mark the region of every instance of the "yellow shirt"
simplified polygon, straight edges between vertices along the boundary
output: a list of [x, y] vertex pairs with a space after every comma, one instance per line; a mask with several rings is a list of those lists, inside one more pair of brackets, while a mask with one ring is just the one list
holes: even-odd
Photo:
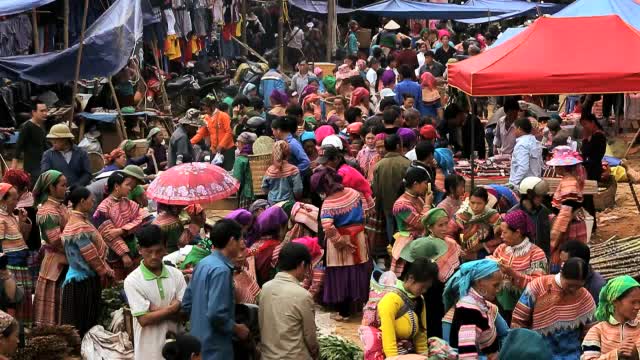
[[[380, 329], [382, 333], [382, 338], [383, 350], [386, 357], [398, 356], [397, 340], [412, 340], [416, 349], [416, 354], [427, 354], [428, 350], [427, 344], [426, 323], [426, 308], [424, 300], [422, 302], [422, 308], [420, 321], [424, 329], [421, 329], [417, 321], [417, 314], [411, 310], [396, 320], [396, 315], [401, 308], [404, 302], [399, 294], [392, 292], [388, 292], [380, 301], [377, 306], [378, 314], [381, 324]], [[402, 283], [398, 282], [399, 286], [403, 292]]]

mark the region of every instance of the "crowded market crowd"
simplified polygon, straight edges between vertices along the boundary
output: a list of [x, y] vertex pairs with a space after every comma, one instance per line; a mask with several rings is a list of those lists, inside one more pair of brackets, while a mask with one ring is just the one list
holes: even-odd
[[[606, 134], [591, 110], [592, 98], [582, 98], [578, 137], [560, 126], [561, 119], [537, 119], [517, 97], [472, 100], [446, 87], [446, 64], [482, 53], [495, 37], [491, 35], [455, 35], [442, 23], [435, 29], [415, 28], [406, 36], [392, 20], [373, 39], [369, 54], [360, 53], [356, 37], [358, 23], [351, 21], [346, 39], [346, 59], [330, 72], [318, 67], [293, 50], [288, 58], [296, 72], [289, 78], [274, 58], [257, 86], [246, 85], [235, 98], [203, 98], [200, 109], [188, 109], [167, 139], [159, 127], [148, 132], [149, 151], [144, 156], [133, 156], [131, 141], [105, 155], [105, 167], [94, 179], [86, 152], [75, 144], [68, 125], [58, 124], [45, 133], [46, 105], [36, 102], [18, 140], [14, 162], [0, 183], [0, 290], [0, 358], [12, 358], [22, 334], [33, 328], [69, 323], [84, 337], [99, 321], [102, 289], [124, 280], [124, 294], [131, 313], [135, 359], [254, 359], [257, 351], [263, 359], [318, 359], [320, 350], [314, 312], [319, 305], [329, 309], [335, 322], [363, 316], [359, 331], [365, 360], [375, 360], [417, 354], [433, 359], [638, 359], [640, 284], [628, 275], [606, 280], [591, 268], [588, 241], [596, 215], [592, 197], [583, 193], [586, 180], [601, 180]], [[235, 210], [211, 224], [200, 204], [181, 206], [149, 202], [145, 193], [148, 181], [169, 168], [203, 160], [202, 151], [210, 151], [214, 163], [226, 169], [240, 182]], [[508, 183], [469, 188], [470, 178], [459, 173], [456, 165], [473, 157], [477, 162], [494, 157], [510, 158]], [[257, 144], [267, 142], [271, 165], [261, 175], [250, 169]], [[239, 319], [238, 303], [257, 305], [258, 331]], [[489, 101], [503, 107], [504, 115], [492, 127], [483, 124]], [[542, 173], [552, 168], [560, 183], [552, 190]], [[260, 195], [254, 191], [254, 176], [262, 176]], [[291, 35], [288, 46], [300, 46], [297, 33]], [[168, 261], [165, 255], [183, 253], [179, 261]], [[169, 331], [178, 335], [167, 341]]]

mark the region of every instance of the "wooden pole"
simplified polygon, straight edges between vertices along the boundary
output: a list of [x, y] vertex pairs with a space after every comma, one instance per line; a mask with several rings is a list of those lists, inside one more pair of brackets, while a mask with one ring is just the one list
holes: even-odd
[[33, 37], [34, 47], [34, 51], [36, 54], [40, 53], [39, 42], [39, 38], [38, 23], [36, 9], [34, 8], [33, 7], [31, 16], [32, 18], [32, 27]]
[[326, 48], [326, 61], [330, 63], [333, 57], [336, 41], [337, 13], [336, 15], [336, 0], [328, 0], [327, 7], [327, 30], [328, 32]]
[[[470, 118], [471, 124], [470, 144], [471, 150], [470, 155], [471, 177], [471, 192], [473, 192], [475, 185], [475, 127], [475, 107], [473, 104], [473, 97], [467, 97], [470, 101], [471, 105], [471, 120]], [[468, 117], [468, 111], [467, 114]]]
[[278, 21], [278, 55], [279, 63], [283, 73], [285, 68], [284, 57], [284, 45], [285, 47], [284, 40], [284, 0], [280, 0], [280, 15]]
[[70, 129], [73, 121], [75, 109], [75, 105], [78, 87], [78, 83], [80, 75], [80, 71], [82, 56], [83, 45], [85, 34], [88, 11], [89, 0], [84, 0], [84, 10], [81, 30], [77, 55], [74, 81], [72, 94], [71, 105], [71, 109], [69, 121], [68, 125]]
[[122, 116], [121, 110], [114, 87], [112, 83], [112, 79], [110, 76], [108, 79], [108, 84], [110, 88], [113, 100], [115, 104], [118, 115], [116, 121], [116, 128], [121, 141], [127, 139], [126, 129]]
[[[163, 102], [164, 110], [171, 115], [171, 108], [168, 99], [166, 91], [164, 82], [164, 78], [160, 75], [158, 75], [161, 89], [161, 97]], [[158, 71], [162, 71], [160, 64], [157, 51], [158, 51], [157, 40], [155, 33], [156, 32], [152, 32], [153, 36], [152, 43], [152, 50], [155, 64]]]
[[69, 0], [64, 0], [64, 31], [63, 37], [64, 41], [64, 47], [66, 50], [69, 46], [69, 11], [70, 13], [69, 4]]
[[[241, 41], [246, 44], [247, 42], [247, 36], [246, 32], [247, 24], [247, 0], [242, 0], [241, 7], [242, 18], [241, 29]], [[244, 48], [241, 49], [241, 55], [246, 56], [248, 51]]]
[[629, 182], [630, 190], [632, 194], [634, 201], [639, 212], [640, 212], [640, 202], [638, 199], [633, 183], [630, 180]]

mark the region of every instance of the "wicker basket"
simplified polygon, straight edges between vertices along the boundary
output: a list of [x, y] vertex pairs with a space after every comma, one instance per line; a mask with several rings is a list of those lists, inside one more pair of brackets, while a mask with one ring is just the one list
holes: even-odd
[[[134, 143], [135, 147], [133, 151], [132, 152], [132, 157], [138, 157], [142, 156], [146, 154], [148, 149], [149, 149], [149, 144], [147, 140], [145, 139], [137, 139], [135, 140], [130, 140]], [[119, 147], [122, 148], [122, 146], [129, 140], [125, 140], [120, 143]]]
[[613, 176], [610, 176], [606, 184], [606, 189], [598, 192], [593, 195], [594, 204], [596, 211], [602, 211], [608, 208], [611, 208], [615, 206], [615, 198], [617, 190], [617, 182]]
[[249, 155], [249, 165], [252, 176], [253, 187], [254, 193], [256, 196], [265, 194], [262, 190], [262, 183], [263, 177], [266, 172], [268, 168], [272, 163], [272, 154], [268, 154], [256, 155]]
[[96, 174], [100, 172], [105, 166], [103, 155], [97, 152], [89, 152], [88, 154], [91, 172], [92, 174]]

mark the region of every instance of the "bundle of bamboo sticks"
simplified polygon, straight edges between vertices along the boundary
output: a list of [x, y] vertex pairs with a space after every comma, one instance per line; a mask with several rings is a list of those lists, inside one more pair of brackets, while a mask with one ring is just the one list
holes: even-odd
[[640, 251], [640, 237], [633, 237], [617, 238], [614, 236], [606, 241], [598, 244], [590, 244], [591, 254], [591, 259], [590, 264], [594, 270], [600, 272], [603, 277], [607, 280], [622, 275], [628, 275], [636, 278], [640, 278], [640, 258], [638, 254]]

